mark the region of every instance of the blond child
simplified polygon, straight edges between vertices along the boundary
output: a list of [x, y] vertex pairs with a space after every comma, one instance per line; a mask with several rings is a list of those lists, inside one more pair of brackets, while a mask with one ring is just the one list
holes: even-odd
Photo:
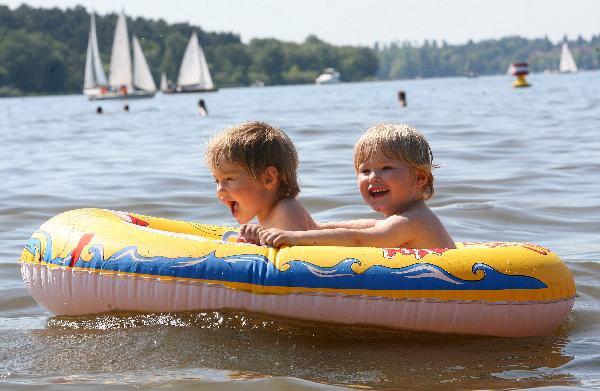
[[[243, 123], [226, 129], [217, 135], [209, 142], [205, 156], [205, 160], [215, 179], [218, 199], [228, 206], [233, 217], [241, 224], [240, 237], [249, 242], [258, 243], [258, 232], [262, 229], [276, 228], [285, 230], [296, 231], [318, 228], [311, 216], [296, 198], [300, 191], [296, 174], [298, 163], [297, 152], [292, 142], [284, 132], [266, 123], [254, 121]], [[247, 224], [256, 216], [259, 225]]]
[[418, 248], [455, 248], [455, 244], [441, 222], [424, 202], [434, 194], [433, 161], [432, 152], [426, 139], [419, 131], [406, 125], [398, 124], [379, 124], [368, 129], [355, 145], [354, 160], [359, 190], [366, 203], [386, 217], [382, 220], [359, 220], [321, 224], [317, 230], [309, 230], [301, 232], [274, 228], [266, 228], [257, 232], [261, 243], [278, 247], [284, 245], [323, 245]]

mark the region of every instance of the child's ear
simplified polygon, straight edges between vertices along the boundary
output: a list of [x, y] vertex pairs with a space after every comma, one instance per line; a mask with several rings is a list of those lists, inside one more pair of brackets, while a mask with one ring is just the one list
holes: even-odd
[[278, 184], [278, 172], [276, 168], [272, 166], [268, 166], [265, 170], [262, 176], [262, 183], [268, 188], [272, 188]]
[[426, 185], [428, 181], [428, 175], [424, 172], [420, 170], [416, 170], [414, 171], [415, 183], [420, 187], [422, 187]]

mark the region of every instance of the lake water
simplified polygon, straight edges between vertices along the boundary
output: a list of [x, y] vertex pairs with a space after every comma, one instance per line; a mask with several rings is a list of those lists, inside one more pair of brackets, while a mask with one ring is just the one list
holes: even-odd
[[[584, 72], [573, 75], [530, 75], [531, 89], [512, 89], [510, 76], [342, 84], [333, 86], [303, 86], [225, 89], [213, 94], [161, 96], [151, 100], [130, 101], [131, 112], [122, 112], [123, 102], [90, 103], [82, 96], [0, 98], [0, 389], [63, 389], [68, 386], [78, 389], [166, 388], [211, 390], [217, 388], [240, 390], [327, 389], [347, 386], [380, 389], [497, 389], [553, 386], [600, 387], [600, 72]], [[436, 171], [436, 194], [430, 203], [456, 241], [528, 241], [549, 247], [561, 256], [575, 276], [578, 297], [569, 319], [550, 337], [511, 339], [438, 335], [288, 321], [245, 313], [128, 314], [81, 317], [54, 317], [34, 302], [23, 285], [17, 259], [29, 235], [49, 218], [65, 210], [86, 207], [108, 208], [164, 217], [230, 225], [236, 224], [225, 207], [216, 200], [213, 179], [203, 163], [203, 150], [208, 137], [224, 127], [253, 118], [281, 126], [295, 142], [300, 155], [301, 200], [319, 221], [376, 217], [363, 202], [356, 188], [352, 162], [352, 146], [363, 130], [378, 122], [405, 122], [419, 128], [431, 142], [435, 160], [444, 166]], [[211, 116], [198, 117], [195, 107], [199, 97], [205, 98]], [[408, 106], [402, 109], [396, 102], [397, 90], [406, 90]], [[103, 106], [104, 115], [94, 113], [97, 105]]]

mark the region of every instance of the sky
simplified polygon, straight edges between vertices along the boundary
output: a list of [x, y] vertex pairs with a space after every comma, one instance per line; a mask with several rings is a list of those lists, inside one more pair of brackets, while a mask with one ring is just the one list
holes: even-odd
[[514, 35], [532, 38], [548, 36], [554, 42], [560, 41], [565, 35], [570, 39], [575, 39], [580, 35], [587, 39], [600, 33], [600, 0], [244, 0], [24, 0], [0, 0], [0, 4], [7, 5], [13, 9], [24, 3], [33, 7], [58, 7], [63, 9], [81, 5], [102, 15], [123, 9], [129, 17], [161, 18], [170, 23], [185, 22], [199, 26], [206, 31], [220, 31], [237, 33], [245, 43], [254, 38], [271, 37], [287, 41], [302, 42], [308, 35], [313, 34], [328, 42], [339, 45], [372, 45], [376, 42], [383, 43], [407, 41], [418, 44], [433, 39], [455, 44]]

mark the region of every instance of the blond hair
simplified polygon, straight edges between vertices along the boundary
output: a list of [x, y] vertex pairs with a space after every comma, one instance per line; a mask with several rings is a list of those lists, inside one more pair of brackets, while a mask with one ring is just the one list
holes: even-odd
[[393, 124], [381, 123], [373, 126], [366, 131], [356, 143], [354, 149], [354, 165], [357, 173], [360, 164], [361, 164], [379, 152], [383, 153], [388, 158], [400, 160], [413, 169], [423, 173], [427, 176], [427, 183], [424, 188], [424, 194], [423, 198], [426, 200], [432, 197], [434, 193], [434, 179], [432, 170], [438, 166], [433, 163], [433, 155], [430, 146], [423, 134], [414, 128], [404, 124]]
[[209, 141], [205, 156], [205, 160], [212, 172], [218, 170], [218, 161], [222, 158], [237, 165], [253, 178], [258, 179], [270, 165], [278, 171], [279, 185], [278, 194], [279, 198], [296, 197], [300, 191], [297, 179], [298, 155], [293, 143], [283, 131], [266, 123], [257, 121], [252, 121], [239, 124], [224, 130]]

